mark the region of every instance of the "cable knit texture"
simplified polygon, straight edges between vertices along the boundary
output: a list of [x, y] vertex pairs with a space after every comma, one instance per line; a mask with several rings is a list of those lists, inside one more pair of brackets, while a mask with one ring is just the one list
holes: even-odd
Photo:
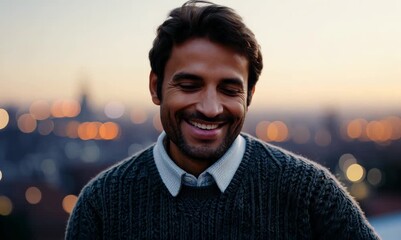
[[247, 142], [245, 155], [227, 190], [222, 194], [215, 184], [207, 187], [192, 187], [182, 186], [178, 196], [174, 197], [170, 194], [162, 181], [155, 165], [151, 147], [101, 173], [84, 187], [69, 220], [66, 233], [66, 239], [379, 239], [356, 203], [326, 169], [311, 161], [255, 139], [249, 135], [243, 134]]

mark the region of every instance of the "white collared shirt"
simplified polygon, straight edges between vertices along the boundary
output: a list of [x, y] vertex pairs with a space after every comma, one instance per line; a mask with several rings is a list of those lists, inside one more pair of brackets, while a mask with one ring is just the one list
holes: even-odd
[[193, 175], [185, 171], [175, 164], [175, 163], [168, 155], [163, 143], [166, 133], [162, 132], [159, 136], [155, 146], [154, 145], [153, 153], [156, 166], [163, 182], [173, 197], [178, 195], [182, 184], [190, 186], [208, 186], [216, 182], [217, 185], [221, 192], [224, 192], [228, 186], [240, 164], [244, 154], [246, 145], [245, 139], [239, 134], [231, 146], [223, 156], [203, 172], [197, 178]]

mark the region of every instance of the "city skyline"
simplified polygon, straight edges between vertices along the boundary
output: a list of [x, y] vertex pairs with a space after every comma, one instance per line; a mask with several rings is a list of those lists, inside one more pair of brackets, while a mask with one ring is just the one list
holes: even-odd
[[[297, 111], [335, 109], [351, 112], [358, 110], [363, 112], [396, 111], [401, 101], [401, 46], [401, 31], [397, 23], [401, 21], [401, 3], [391, 0], [384, 2], [370, 1], [317, 1], [313, 0], [280, 2], [274, 1], [214, 1], [234, 8], [254, 32], [262, 48], [265, 66], [257, 86], [251, 110], [268, 110]], [[36, 100], [75, 99], [79, 97], [80, 85], [83, 80], [87, 82], [92, 103], [99, 107], [115, 102], [134, 107], [154, 108], [148, 92], [148, 77], [150, 69], [147, 56], [158, 25], [163, 21], [171, 9], [180, 5], [185, 1], [160, 2], [155, 0], [143, 2], [123, 1], [116, 3], [105, 1], [16, 1], [0, 0], [0, 28], [4, 35], [0, 40], [0, 105], [27, 105]]]

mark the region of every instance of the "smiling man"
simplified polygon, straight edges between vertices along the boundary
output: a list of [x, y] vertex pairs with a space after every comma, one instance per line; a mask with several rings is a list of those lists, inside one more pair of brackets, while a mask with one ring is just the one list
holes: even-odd
[[379, 239], [356, 203], [327, 170], [318, 164], [258, 140], [240, 132], [255, 90], [255, 86], [262, 69], [262, 57], [259, 46], [253, 34], [232, 9], [206, 2], [191, 1], [171, 12], [169, 17], [159, 28], [149, 55], [151, 66], [149, 85], [152, 101], [160, 107], [160, 115], [164, 130], [154, 145], [101, 173], [83, 188], [68, 224], [66, 239], [375, 239]]
[[[150, 76], [150, 88], [153, 102], [160, 106], [162, 123], [167, 136], [166, 145], [170, 156], [179, 167], [188, 172], [197, 176], [223, 156], [238, 136], [243, 124], [248, 106], [247, 102], [248, 68], [249, 64], [246, 57], [223, 45], [211, 41], [205, 36], [191, 38], [183, 43], [177, 45], [172, 48], [171, 55], [165, 66], [163, 83], [159, 83], [157, 74], [153, 71]], [[162, 84], [161, 94], [156, 93], [158, 84]], [[249, 94], [253, 94], [253, 87]]]

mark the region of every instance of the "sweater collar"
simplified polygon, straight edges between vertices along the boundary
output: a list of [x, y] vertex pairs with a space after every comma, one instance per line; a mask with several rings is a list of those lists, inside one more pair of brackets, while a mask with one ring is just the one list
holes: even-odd
[[[221, 192], [224, 192], [230, 183], [242, 160], [246, 146], [246, 140], [240, 135], [239, 135], [224, 155], [212, 165], [202, 173], [201, 173], [199, 177], [212, 176]], [[153, 149], [153, 155], [157, 169], [165, 185], [172, 196], [177, 196], [180, 190], [182, 183], [183, 176], [193, 176], [186, 172], [174, 163], [167, 153], [164, 146], [163, 141], [167, 133], [162, 132], [159, 136], [155, 146]], [[207, 181], [211, 184], [214, 182]]]

